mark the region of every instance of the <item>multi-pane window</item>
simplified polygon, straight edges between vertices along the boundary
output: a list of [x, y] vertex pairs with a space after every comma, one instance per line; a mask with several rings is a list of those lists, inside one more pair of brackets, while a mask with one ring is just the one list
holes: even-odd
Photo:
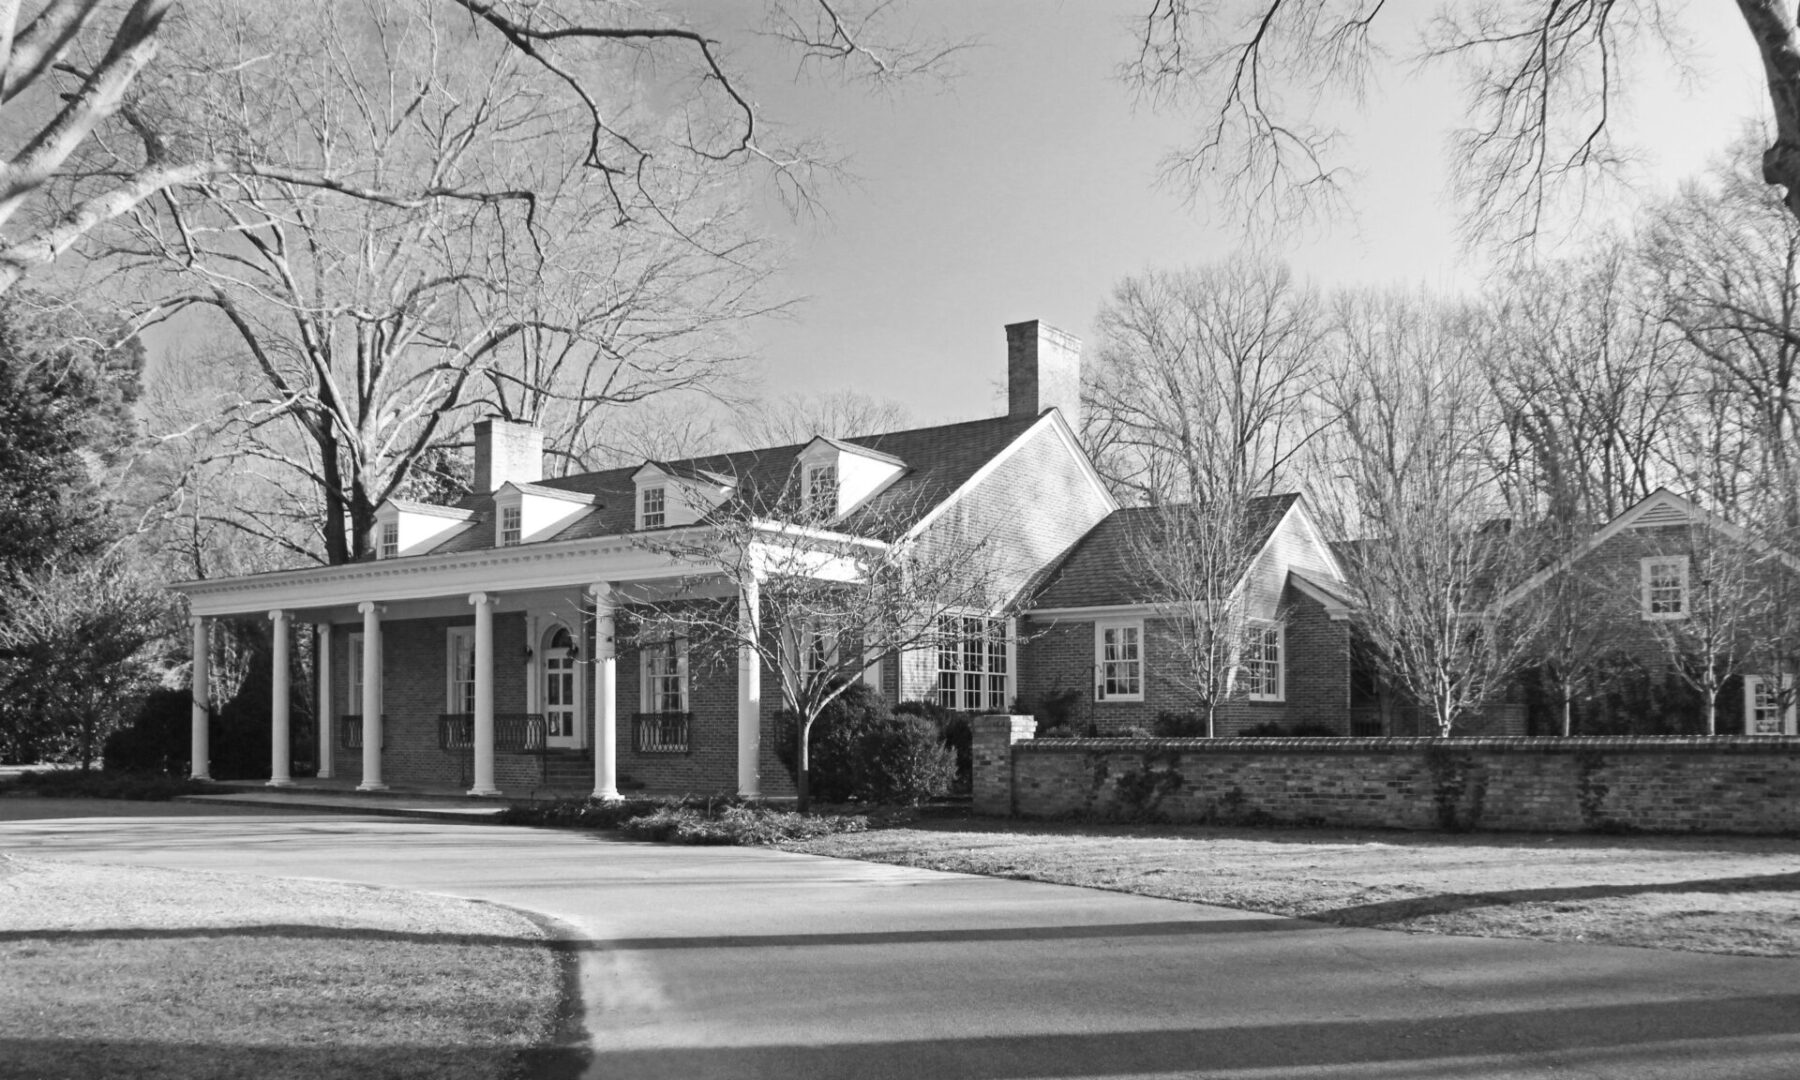
[[475, 710], [475, 650], [474, 629], [469, 626], [449, 629], [447, 641], [447, 697], [446, 712], [453, 714], [472, 714]]
[[381, 526], [379, 549], [379, 558], [386, 559], [397, 557], [399, 545], [399, 527], [397, 523], [388, 523]]
[[1282, 625], [1276, 624], [1253, 624], [1248, 629], [1242, 657], [1242, 669], [1248, 695], [1253, 700], [1277, 701], [1283, 699], [1283, 668], [1284, 638]]
[[640, 498], [641, 506], [640, 527], [644, 529], [662, 527], [665, 522], [665, 489], [661, 487], [649, 487], [642, 490]]
[[1672, 619], [1684, 617], [1688, 611], [1688, 583], [1689, 565], [1687, 555], [1673, 556], [1656, 556], [1643, 559], [1641, 565], [1643, 617], [1647, 619]]
[[1008, 703], [1009, 670], [1005, 621], [997, 618], [947, 615], [940, 617], [938, 635], [938, 702], [944, 707], [955, 711], [994, 713], [1005, 711]]
[[558, 626], [551, 634], [542, 656], [544, 687], [543, 706], [546, 734], [550, 738], [575, 738], [577, 733], [578, 690], [576, 676], [576, 651], [573, 639], [567, 628]]
[[1143, 627], [1140, 621], [1096, 624], [1096, 700], [1143, 700]]
[[806, 507], [809, 512], [821, 515], [829, 515], [836, 512], [838, 497], [838, 481], [836, 465], [814, 465], [807, 468]]
[[[1795, 734], [1794, 711], [1791, 706], [1784, 709], [1774, 679], [1758, 676], [1746, 676], [1744, 680], [1745, 714], [1745, 733], [1753, 735], [1768, 734]], [[1783, 680], [1783, 685], [1791, 688], [1791, 675]]]
[[644, 644], [641, 651], [641, 662], [643, 689], [643, 711], [655, 713], [678, 713], [687, 712], [686, 639], [675, 638], [665, 641]]
[[522, 506], [506, 506], [501, 509], [501, 529], [500, 542], [502, 546], [510, 546], [517, 545], [521, 542], [522, 534]]

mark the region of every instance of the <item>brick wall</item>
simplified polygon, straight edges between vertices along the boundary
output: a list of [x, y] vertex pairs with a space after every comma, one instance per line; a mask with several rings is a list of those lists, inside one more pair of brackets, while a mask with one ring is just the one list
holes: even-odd
[[1145, 817], [1185, 822], [1288, 823], [1416, 829], [1466, 828], [1564, 832], [1629, 829], [1659, 832], [1800, 833], [1800, 737], [1712, 738], [1555, 738], [1260, 740], [1043, 740], [990, 724], [989, 742], [1013, 738], [1009, 757], [1001, 744], [987, 746], [987, 766], [976, 773], [976, 806], [1027, 816]]
[[[1078, 691], [1077, 703], [1071, 719], [1077, 730], [1111, 734], [1135, 730], [1149, 733], [1159, 712], [1198, 713], [1197, 697], [1178, 677], [1185, 666], [1173, 634], [1159, 620], [1145, 619], [1145, 692], [1143, 702], [1095, 700], [1095, 621], [1059, 619], [1027, 622], [1026, 639], [1020, 646], [1018, 698], [1021, 710], [1064, 690]], [[1286, 631], [1286, 691], [1282, 702], [1235, 700], [1224, 703], [1216, 717], [1217, 734], [1223, 737], [1263, 722], [1323, 724], [1345, 734], [1349, 733], [1349, 624], [1330, 620], [1321, 604], [1290, 588], [1283, 595]]]

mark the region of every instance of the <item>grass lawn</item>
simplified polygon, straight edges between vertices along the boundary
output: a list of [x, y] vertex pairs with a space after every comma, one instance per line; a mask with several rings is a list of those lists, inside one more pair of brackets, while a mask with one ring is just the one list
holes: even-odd
[[1473, 834], [1102, 826], [969, 819], [921, 820], [908, 827], [838, 835], [782, 845], [792, 850], [910, 866], [1093, 887], [1357, 926], [1476, 936], [1520, 937], [1769, 956], [1800, 956], [1800, 840], [1738, 837], [1608, 837], [1577, 835]]
[[430, 895], [325, 883], [53, 862], [0, 856], [0, 1078], [311, 1078], [427, 1077], [483, 1080], [516, 1072], [520, 1052], [547, 1039], [559, 1005], [561, 972], [542, 930], [523, 915], [501, 907]]

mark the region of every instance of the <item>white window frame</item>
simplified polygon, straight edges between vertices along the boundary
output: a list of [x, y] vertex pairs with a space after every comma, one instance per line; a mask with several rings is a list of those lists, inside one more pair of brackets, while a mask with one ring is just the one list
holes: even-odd
[[363, 648], [365, 636], [361, 630], [347, 634], [347, 652], [346, 674], [347, 682], [347, 698], [345, 715], [359, 717], [363, 716]]
[[835, 516], [839, 498], [839, 483], [838, 470], [835, 463], [810, 464], [806, 469], [805, 507], [808, 512]]
[[[660, 695], [655, 686], [657, 680], [673, 677], [676, 681], [680, 707], [674, 712], [685, 713], [690, 712], [689, 652], [687, 639], [678, 637], [659, 642], [647, 642], [639, 648], [639, 711], [646, 713], [662, 713], [666, 711], [660, 708]], [[658, 670], [662, 663], [672, 658], [674, 662], [674, 672]], [[654, 702], [658, 707], [650, 707]]]
[[[1145, 649], [1144, 620], [1140, 619], [1114, 619], [1097, 621], [1094, 625], [1094, 700], [1098, 702], [1141, 702], [1145, 700], [1145, 687], [1147, 676]], [[1135, 665], [1137, 692], [1108, 692], [1108, 661], [1106, 657], [1106, 632], [1114, 630], [1130, 630], [1135, 632], [1136, 644], [1136, 655], [1134, 659], [1120, 659], [1111, 662], [1117, 664]]]
[[[638, 528], [645, 529], [661, 527], [665, 524], [667, 516], [667, 494], [665, 485], [643, 487], [639, 493], [639, 517]], [[652, 510], [652, 500], [653, 496], [655, 505]]]
[[[1245, 674], [1248, 700], [1264, 702], [1285, 702], [1286, 681], [1285, 676], [1286, 660], [1285, 627], [1284, 623], [1255, 620], [1248, 623], [1244, 650], [1240, 666]], [[1257, 675], [1268, 663], [1260, 656], [1253, 656], [1253, 651], [1259, 653], [1266, 647], [1271, 631], [1274, 636], [1274, 693], [1269, 693], [1260, 689], [1264, 681]]]
[[382, 559], [391, 559], [397, 557], [399, 553], [399, 526], [397, 521], [381, 524], [379, 534], [378, 557]]
[[[1763, 706], [1759, 704], [1758, 699], [1765, 686], [1772, 681], [1768, 676], [1748, 675], [1744, 677], [1744, 734], [1780, 734], [1793, 735], [1797, 733], [1795, 704], [1791, 702], [1780, 719], [1777, 732], [1761, 732], [1757, 722], [1760, 715], [1774, 710], [1775, 705]], [[1793, 675], [1782, 677], [1782, 687], [1789, 690], [1793, 685]]]
[[[936, 682], [933, 693], [940, 705], [953, 711], [987, 714], [1005, 713], [1013, 696], [1015, 664], [1009, 623], [1001, 618], [982, 615], [940, 614], [935, 664]], [[968, 622], [984, 624], [972, 632]]]
[[523, 504], [513, 504], [499, 507], [499, 533], [498, 540], [499, 546], [517, 546], [522, 543], [523, 529]]
[[[1691, 561], [1688, 555], [1682, 554], [1647, 556], [1640, 560], [1640, 601], [1642, 618], [1646, 621], [1668, 621], [1688, 618], [1691, 606], [1690, 571]], [[1679, 594], [1676, 600], [1678, 610], [1654, 611], [1653, 584], [1656, 567], [1679, 564]]]
[[[455, 715], [474, 714], [475, 674], [475, 628], [471, 626], [452, 626], [446, 630], [446, 686], [445, 713]], [[466, 672], [460, 665], [465, 657], [467, 661]]]

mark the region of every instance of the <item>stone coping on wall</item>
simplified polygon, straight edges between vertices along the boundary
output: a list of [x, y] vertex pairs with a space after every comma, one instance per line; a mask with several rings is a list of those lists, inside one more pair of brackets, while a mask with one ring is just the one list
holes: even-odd
[[1763, 735], [1755, 736], [1722, 736], [1458, 737], [1444, 738], [1424, 737], [1168, 738], [1070, 738], [1026, 739], [1013, 743], [1013, 750], [1028, 753], [1178, 752], [1206, 755], [1406, 755], [1434, 749], [1443, 751], [1548, 755], [1587, 752], [1615, 754], [1741, 754], [1800, 753], [1800, 736]]

